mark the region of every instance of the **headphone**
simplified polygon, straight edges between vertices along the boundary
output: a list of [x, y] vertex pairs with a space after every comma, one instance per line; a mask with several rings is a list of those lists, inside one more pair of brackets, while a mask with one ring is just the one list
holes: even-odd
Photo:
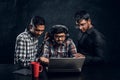
[[31, 26], [35, 26], [33, 23], [33, 21], [34, 15], [31, 19], [30, 24]]
[[69, 36], [68, 29], [65, 25], [56, 25], [52, 26], [52, 28], [50, 30], [49, 34], [50, 38], [54, 39], [54, 35], [56, 31], [62, 29], [62, 31], [66, 34], [66, 38], [67, 40]]
[[29, 26], [27, 28], [28, 31], [32, 31], [33, 29], [32, 28], [36, 26], [33, 24], [33, 20], [34, 16], [33, 16], [30, 21]]

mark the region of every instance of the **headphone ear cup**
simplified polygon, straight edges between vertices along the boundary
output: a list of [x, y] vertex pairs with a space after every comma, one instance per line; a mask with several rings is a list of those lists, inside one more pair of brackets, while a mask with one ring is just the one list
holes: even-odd
[[50, 32], [48, 32], [48, 35], [49, 39], [53, 39], [53, 34]]
[[34, 26], [30, 25], [29, 29], [32, 33], [33, 31], [33, 27]]
[[67, 32], [66, 36], [69, 37], [69, 34]]
[[69, 34], [67, 33], [66, 35], [66, 39], [68, 39], [69, 38]]

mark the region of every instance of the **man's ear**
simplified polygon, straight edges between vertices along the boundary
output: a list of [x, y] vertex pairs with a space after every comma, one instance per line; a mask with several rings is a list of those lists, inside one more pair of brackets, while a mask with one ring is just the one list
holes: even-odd
[[88, 19], [88, 24], [91, 25], [91, 19]]

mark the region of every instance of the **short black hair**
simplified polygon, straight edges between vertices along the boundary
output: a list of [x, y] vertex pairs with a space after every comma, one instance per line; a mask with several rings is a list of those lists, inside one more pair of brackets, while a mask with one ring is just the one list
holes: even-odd
[[68, 28], [66, 26], [62, 25], [54, 25], [53, 27], [52, 25], [51, 32], [52, 34], [56, 34], [63, 33], [68, 34]]
[[84, 20], [89, 20], [90, 18], [90, 14], [85, 10], [79, 10], [81, 11], [77, 11], [74, 16], [75, 21], [79, 22], [79, 20], [86, 19]]
[[33, 16], [31, 20], [30, 25], [37, 27], [35, 26], [37, 25], [45, 25], [45, 21], [43, 17], [37, 16]]

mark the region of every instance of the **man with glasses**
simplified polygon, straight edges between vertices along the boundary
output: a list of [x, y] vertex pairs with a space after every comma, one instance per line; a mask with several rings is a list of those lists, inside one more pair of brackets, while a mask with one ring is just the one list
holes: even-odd
[[38, 45], [38, 39], [40, 35], [44, 32], [45, 28], [45, 22], [44, 18], [38, 16], [34, 16], [31, 20], [30, 24], [25, 31], [19, 34], [16, 39], [15, 49], [14, 62], [14, 63], [19, 65], [19, 67], [29, 67], [31, 61], [36, 61], [40, 58], [36, 56], [38, 55], [36, 54], [40, 53], [38, 51], [38, 47], [37, 49]]
[[[49, 39], [45, 42], [43, 52], [42, 58], [41, 56], [40, 60], [45, 63], [49, 63], [49, 58], [52, 57], [57, 58], [72, 57], [79, 57], [80, 55], [81, 54], [77, 55], [77, 52], [76, 47], [72, 39], [69, 38], [68, 29], [66, 26], [62, 25], [54, 25], [52, 28], [50, 33], [49, 34]], [[81, 56], [83, 57], [82, 54]]]
[[76, 12], [74, 17], [76, 25], [77, 25], [77, 29], [76, 30], [77, 34], [74, 34], [79, 36], [77, 36], [78, 40], [77, 38], [77, 42], [76, 46], [77, 44], [77, 49], [78, 53], [85, 55], [86, 59], [85, 63], [88, 64], [99, 64], [104, 62], [104, 58], [103, 54], [104, 56], [104, 52], [105, 44], [104, 37], [99, 31], [95, 29], [91, 22], [91, 20], [90, 16], [88, 12], [84, 10], [80, 10], [82, 11], [78, 11]]

